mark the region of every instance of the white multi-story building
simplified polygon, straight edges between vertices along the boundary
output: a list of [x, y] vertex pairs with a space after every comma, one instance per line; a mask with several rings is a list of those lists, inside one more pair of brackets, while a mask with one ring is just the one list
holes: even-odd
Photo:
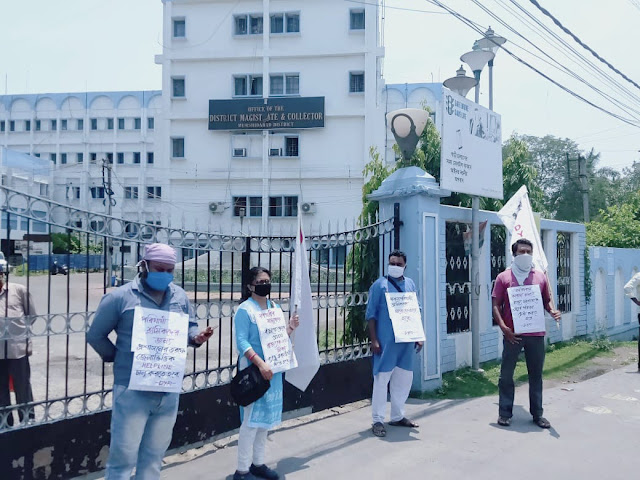
[[[47, 188], [39, 188], [38, 192], [54, 200], [83, 209], [108, 212], [108, 178], [110, 169], [114, 203], [111, 209], [112, 214], [135, 221], [147, 221], [155, 223], [161, 221], [162, 186], [167, 184], [167, 169], [156, 169], [155, 137], [156, 119], [161, 113], [161, 91], [144, 92], [106, 92], [16, 95], [0, 96], [0, 145], [8, 150], [21, 152], [50, 161], [49, 173], [41, 183], [48, 183]], [[17, 187], [15, 178], [20, 178], [20, 168], [12, 168], [10, 173], [5, 165], [6, 184]]]
[[[383, 133], [384, 120], [379, 108], [381, 88], [380, 63], [384, 53], [380, 44], [377, 6], [333, 0], [300, 1], [286, 0], [211, 1], [197, 0], [165, 0], [164, 5], [164, 53], [155, 60], [163, 66], [163, 118], [159, 150], [170, 162], [170, 193], [172, 218], [185, 217], [203, 227], [204, 218], [212, 230], [277, 233], [292, 224], [299, 204], [319, 222], [356, 217], [361, 207], [362, 170], [369, 156], [369, 149]], [[219, 113], [215, 105], [210, 109], [210, 100], [226, 100], [223, 110], [232, 117], [226, 126], [210, 126], [210, 114]], [[299, 128], [303, 113], [315, 115], [315, 128]], [[267, 120], [270, 112], [276, 115], [277, 121]], [[187, 229], [195, 225], [186, 221]]]

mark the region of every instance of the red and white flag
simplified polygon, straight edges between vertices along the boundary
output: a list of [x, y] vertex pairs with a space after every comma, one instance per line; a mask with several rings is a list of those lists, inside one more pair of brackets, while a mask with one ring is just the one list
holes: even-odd
[[523, 185], [509, 200], [497, 214], [511, 234], [511, 245], [521, 238], [525, 238], [533, 243], [533, 260], [536, 268], [546, 273], [548, 268], [548, 262], [542, 245], [530, 202], [526, 185]]
[[298, 208], [298, 230], [294, 258], [294, 266], [291, 303], [291, 309], [299, 315], [299, 326], [293, 334], [293, 349], [299, 366], [286, 372], [285, 379], [300, 390], [305, 391], [319, 369], [320, 363], [313, 312], [312, 298], [309, 274], [307, 262], [307, 252], [300, 214], [300, 208]]

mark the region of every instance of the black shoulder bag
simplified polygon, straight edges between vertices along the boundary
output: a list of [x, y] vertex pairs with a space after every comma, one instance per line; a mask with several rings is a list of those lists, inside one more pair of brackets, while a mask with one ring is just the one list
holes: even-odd
[[248, 367], [242, 370], [238, 370], [230, 382], [230, 389], [231, 395], [235, 403], [241, 406], [246, 406], [254, 402], [263, 396], [270, 387], [270, 381], [263, 378], [258, 367], [252, 363]]

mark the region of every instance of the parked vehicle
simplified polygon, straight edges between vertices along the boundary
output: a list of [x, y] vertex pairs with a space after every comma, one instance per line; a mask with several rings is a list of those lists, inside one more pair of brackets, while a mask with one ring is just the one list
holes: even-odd
[[51, 266], [50, 271], [51, 275], [56, 275], [59, 273], [64, 275], [68, 275], [68, 266], [65, 264], [61, 264], [63, 265], [58, 264], [57, 260], [54, 260], [53, 264]]

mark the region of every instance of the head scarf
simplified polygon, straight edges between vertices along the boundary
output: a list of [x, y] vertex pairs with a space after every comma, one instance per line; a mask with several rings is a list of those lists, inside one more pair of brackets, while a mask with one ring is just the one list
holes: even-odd
[[176, 253], [174, 248], [165, 244], [157, 243], [152, 243], [154, 244], [145, 245], [145, 251], [141, 262], [138, 263], [139, 266], [143, 261], [153, 261], [165, 264], [175, 265], [176, 261]]

